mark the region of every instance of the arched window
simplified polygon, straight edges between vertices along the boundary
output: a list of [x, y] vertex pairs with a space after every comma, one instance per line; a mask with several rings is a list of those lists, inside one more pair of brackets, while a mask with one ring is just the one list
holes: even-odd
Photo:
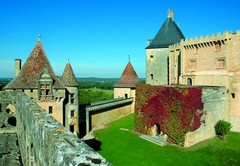
[[193, 79], [189, 78], [187, 80], [187, 85], [192, 85], [192, 80]]

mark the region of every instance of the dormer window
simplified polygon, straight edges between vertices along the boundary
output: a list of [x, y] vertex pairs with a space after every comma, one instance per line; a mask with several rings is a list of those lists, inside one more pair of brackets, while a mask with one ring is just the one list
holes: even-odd
[[40, 74], [39, 81], [39, 92], [38, 92], [40, 100], [41, 99], [47, 99], [45, 98], [51, 99], [53, 97], [52, 88], [53, 80], [51, 76], [47, 70], [48, 69], [44, 69], [42, 73]]

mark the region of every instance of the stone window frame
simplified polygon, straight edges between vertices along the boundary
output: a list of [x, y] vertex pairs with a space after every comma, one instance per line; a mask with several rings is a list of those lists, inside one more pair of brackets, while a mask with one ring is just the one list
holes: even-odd
[[48, 110], [49, 114], [53, 114], [53, 106], [49, 106]]
[[[216, 69], [225, 69], [226, 65], [226, 58], [224, 57], [218, 57], [220, 58], [216, 58], [215, 65], [216, 65]], [[223, 63], [220, 63], [221, 60]]]
[[189, 59], [189, 71], [196, 71], [197, 69], [197, 59], [195, 58], [193, 59]]
[[53, 79], [52, 77], [46, 68], [42, 71], [42, 72], [39, 77], [38, 84], [39, 88], [38, 86], [38, 91], [39, 99], [52, 99], [53, 95]]
[[74, 124], [70, 124], [69, 127], [70, 132], [72, 132], [72, 134], [75, 130], [75, 125]]
[[69, 98], [70, 96], [70, 102], [69, 100], [70, 104], [75, 104], [75, 93], [70, 93]]
[[70, 113], [70, 117], [73, 118], [75, 117], [75, 110], [71, 110]]

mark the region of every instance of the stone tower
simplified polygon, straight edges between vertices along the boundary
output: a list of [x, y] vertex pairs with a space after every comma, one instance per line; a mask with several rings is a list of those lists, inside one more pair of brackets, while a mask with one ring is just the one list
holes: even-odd
[[156, 85], [168, 85], [169, 83], [169, 46], [173, 44], [178, 43], [183, 39], [184, 39], [184, 35], [174, 21], [174, 12], [171, 10], [168, 11], [168, 16], [167, 18], [154, 38], [154, 39], [149, 41], [147, 46], [146, 49], [146, 82], [147, 84]]
[[[22, 68], [11, 82], [4, 87], [4, 91], [21, 91], [25, 93], [41, 107], [45, 110], [58, 121], [71, 131], [77, 135], [79, 134], [78, 119], [78, 85], [70, 64], [67, 64], [62, 77], [57, 77], [54, 72], [48, 59], [46, 55], [40, 40], [39, 39], [26, 61]], [[17, 60], [17, 64], [16, 67], [18, 71], [20, 69], [19, 64], [20, 60]]]
[[77, 81], [70, 63], [67, 63], [64, 70], [62, 77], [60, 77], [60, 80], [63, 82], [69, 93], [68, 94], [68, 101], [66, 105], [66, 113], [65, 117], [66, 121], [64, 125], [69, 126], [70, 131], [78, 131], [79, 129], [79, 114], [78, 110], [79, 102], [79, 85]]
[[[114, 98], [121, 98], [119, 97], [127, 98], [131, 97], [135, 98], [135, 93], [136, 85], [138, 84], [142, 84], [139, 80], [139, 79], [130, 61], [129, 61], [124, 70], [120, 78], [114, 86]], [[131, 112], [134, 112], [135, 99], [133, 103], [132, 102], [132, 107]]]

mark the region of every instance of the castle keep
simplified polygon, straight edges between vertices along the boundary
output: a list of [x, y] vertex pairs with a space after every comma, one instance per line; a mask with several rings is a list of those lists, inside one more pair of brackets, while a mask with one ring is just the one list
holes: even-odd
[[16, 74], [15, 78], [7, 85], [4, 88], [5, 91], [21, 91], [28, 95], [32, 99], [40, 106], [55, 118], [55, 119], [66, 127], [70, 129], [70, 131], [77, 135], [79, 134], [79, 121], [78, 123], [79, 115], [78, 111], [79, 95], [79, 90], [78, 83], [76, 79], [71, 66], [70, 63], [67, 63], [62, 76], [58, 77], [55, 74], [46, 55], [40, 40], [36, 44], [28, 58], [21, 69], [21, 59], [15, 59]]
[[200, 141], [199, 138], [202, 140], [212, 137], [215, 135], [213, 127], [216, 122], [223, 119], [231, 123], [233, 131], [240, 131], [240, 111], [239, 113], [240, 94], [239, 90], [240, 84], [240, 31], [234, 32], [235, 33], [226, 31], [222, 34], [220, 33], [193, 38], [186, 39], [181, 31], [174, 21], [173, 11], [169, 10], [167, 18], [153, 40], [149, 40], [146, 49], [146, 83], [155, 86], [164, 85], [173, 86], [175, 85], [180, 86], [185, 85], [189, 87], [193, 86], [195, 87], [199, 86], [203, 88], [202, 100], [204, 103], [204, 109], [206, 112], [205, 127], [202, 127], [194, 132], [186, 134], [186, 140], [191, 139], [193, 140], [186, 142], [186, 146], [187, 146]]

